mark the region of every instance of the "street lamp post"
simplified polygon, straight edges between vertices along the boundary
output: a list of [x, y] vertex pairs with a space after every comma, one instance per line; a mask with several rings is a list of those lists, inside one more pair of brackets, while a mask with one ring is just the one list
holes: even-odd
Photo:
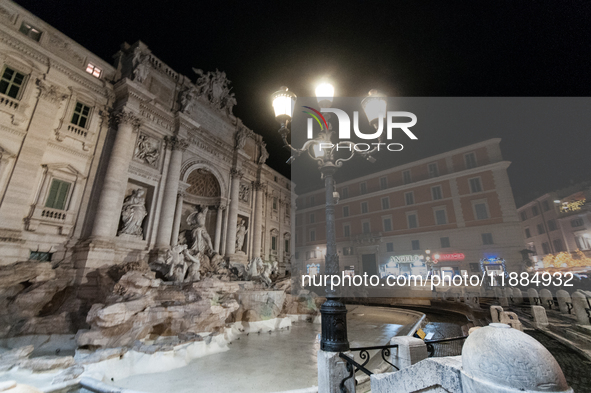
[[[272, 96], [276, 118], [281, 124], [279, 131], [284, 143], [291, 151], [290, 163], [297, 157], [306, 152], [319, 163], [320, 172], [325, 181], [326, 205], [326, 230], [327, 246], [325, 260], [325, 275], [338, 275], [340, 271], [339, 260], [336, 244], [335, 221], [335, 200], [338, 196], [335, 191], [334, 174], [343, 164], [357, 154], [372, 162], [376, 160], [370, 155], [379, 148], [377, 146], [370, 150], [361, 152], [356, 150], [353, 143], [349, 141], [340, 141], [333, 143], [332, 139], [333, 133], [330, 127], [321, 129], [320, 133], [313, 139], [307, 140], [300, 149], [294, 147], [288, 142], [287, 137], [290, 133], [289, 124], [292, 118], [297, 97], [284, 86]], [[346, 307], [341, 301], [336, 291], [325, 288], [327, 300], [320, 307], [321, 317], [321, 350], [328, 352], [343, 352], [349, 350], [349, 343], [347, 338]], [[370, 124], [376, 128], [386, 115], [386, 97], [379, 94], [373, 89], [361, 103]], [[334, 87], [326, 82], [316, 87], [316, 94], [320, 108], [326, 108], [332, 105], [334, 94]], [[348, 146], [350, 153], [348, 157], [336, 159], [335, 154], [336, 149]], [[324, 146], [333, 146], [328, 149]]]

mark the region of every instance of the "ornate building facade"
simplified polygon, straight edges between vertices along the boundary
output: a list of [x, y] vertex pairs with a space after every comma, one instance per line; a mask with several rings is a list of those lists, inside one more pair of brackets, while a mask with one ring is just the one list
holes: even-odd
[[89, 271], [128, 261], [156, 259], [177, 243], [189, 242], [197, 213], [202, 213], [214, 252], [234, 262], [245, 263], [256, 257], [278, 263], [280, 272], [289, 271], [291, 231], [291, 181], [265, 164], [268, 154], [262, 137], [245, 126], [232, 112], [237, 102], [224, 72], [206, 72], [196, 69], [193, 78], [178, 74], [153, 54], [144, 43], [123, 44], [115, 56], [114, 66], [107, 63], [22, 8], [9, 1], [0, 1], [0, 265], [29, 260], [45, 260], [77, 269], [81, 282], [88, 282]]

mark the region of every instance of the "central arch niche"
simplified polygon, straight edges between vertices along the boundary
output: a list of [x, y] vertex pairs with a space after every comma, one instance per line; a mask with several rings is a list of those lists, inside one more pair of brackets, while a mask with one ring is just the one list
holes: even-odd
[[222, 214], [214, 207], [220, 204], [221, 200], [221, 186], [216, 176], [209, 170], [205, 168], [196, 168], [191, 171], [186, 178], [187, 187], [184, 194], [179, 235], [183, 239], [189, 243], [193, 240], [190, 233], [191, 229], [187, 221], [187, 217], [196, 211], [201, 211], [200, 205], [209, 208], [207, 213], [205, 226], [214, 244], [215, 244], [216, 222], [218, 214]]

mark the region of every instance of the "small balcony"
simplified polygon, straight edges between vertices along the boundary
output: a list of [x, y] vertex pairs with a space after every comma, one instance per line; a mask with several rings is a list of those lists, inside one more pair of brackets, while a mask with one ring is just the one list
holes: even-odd
[[19, 101], [13, 98], [7, 96], [3, 94], [0, 94], [0, 110], [2, 110], [9, 113], [15, 113], [19, 106]]
[[68, 132], [72, 135], [75, 136], [76, 139], [81, 138], [85, 140], [86, 139], [88, 134], [88, 130], [85, 129], [74, 125], [73, 124], [69, 124], [67, 128]]
[[68, 235], [74, 223], [74, 213], [68, 211], [50, 208], [37, 205], [33, 207], [32, 213], [26, 220], [26, 229], [30, 231], [36, 231], [40, 225], [46, 225], [58, 227], [61, 235]]

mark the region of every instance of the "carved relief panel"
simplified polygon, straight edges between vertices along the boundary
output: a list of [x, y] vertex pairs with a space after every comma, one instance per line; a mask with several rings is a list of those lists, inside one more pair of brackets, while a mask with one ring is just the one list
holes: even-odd
[[133, 157], [135, 161], [141, 162], [150, 166], [157, 168], [158, 166], [159, 160], [161, 153], [161, 141], [144, 133], [139, 132]]
[[251, 202], [250, 201], [250, 197], [251, 191], [250, 186], [247, 182], [242, 182], [240, 185], [239, 194], [239, 198], [240, 202], [247, 203]]

